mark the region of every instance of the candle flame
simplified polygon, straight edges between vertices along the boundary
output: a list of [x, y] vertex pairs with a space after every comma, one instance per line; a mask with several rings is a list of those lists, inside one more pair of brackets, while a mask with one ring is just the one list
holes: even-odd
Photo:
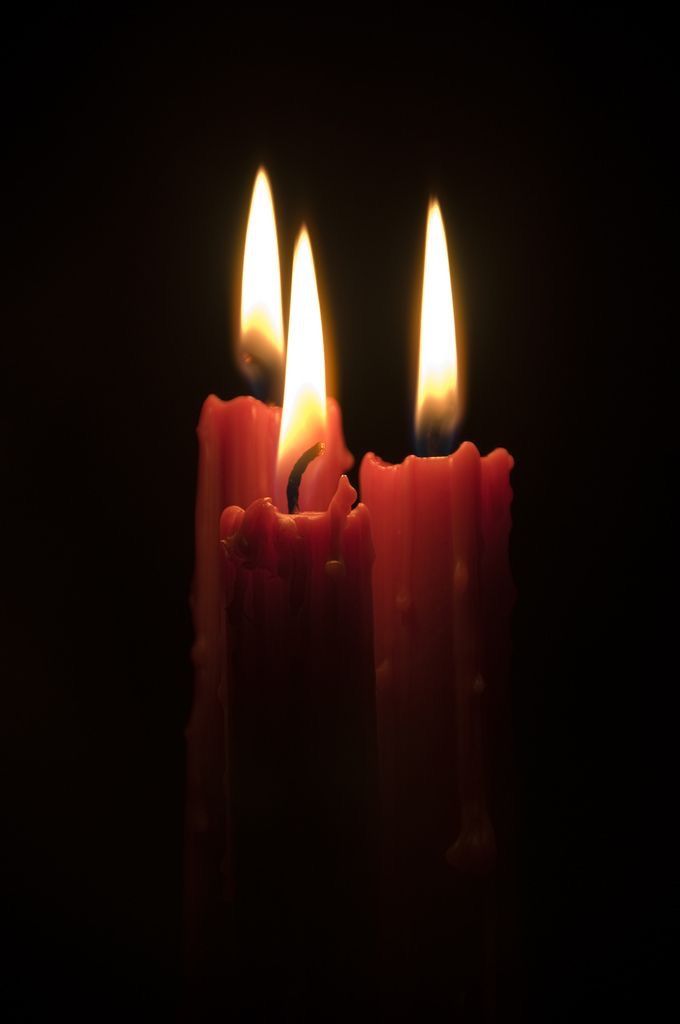
[[326, 438], [326, 393], [324, 347], [321, 315], [312, 250], [308, 230], [304, 226], [298, 237], [294, 252], [283, 406], [278, 449], [278, 474], [286, 480], [294, 464], [307, 449]]
[[416, 410], [416, 432], [419, 442], [427, 447], [427, 439], [436, 439], [432, 444], [437, 450], [450, 445], [460, 412], [456, 337], [450, 269], [445, 230], [439, 203], [432, 199], [428, 208], [420, 329], [420, 342]]
[[240, 344], [239, 349], [246, 372], [251, 379], [257, 378], [264, 371], [272, 376], [281, 375], [284, 357], [284, 340], [279, 255], [274, 207], [270, 184], [265, 170], [260, 167], [255, 180], [249, 214], [244, 251], [241, 300]]

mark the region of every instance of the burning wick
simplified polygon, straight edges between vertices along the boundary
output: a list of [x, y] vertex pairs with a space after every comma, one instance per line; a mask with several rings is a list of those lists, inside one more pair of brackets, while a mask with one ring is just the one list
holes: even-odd
[[425, 457], [445, 457], [452, 451], [454, 433], [444, 429], [440, 423], [434, 422], [431, 425], [422, 429], [416, 440], [416, 450], [418, 455]]
[[325, 442], [320, 441], [305, 451], [296, 462], [291, 471], [288, 481], [286, 495], [287, 493], [288, 513], [292, 514], [299, 511], [299, 491], [303, 474], [310, 462], [325, 452], [326, 447]]

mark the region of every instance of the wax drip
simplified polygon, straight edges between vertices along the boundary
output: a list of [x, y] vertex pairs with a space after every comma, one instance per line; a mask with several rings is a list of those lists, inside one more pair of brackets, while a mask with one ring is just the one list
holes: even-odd
[[[456, 842], [447, 850], [446, 858], [449, 864], [467, 873], [485, 874], [491, 871], [496, 861], [496, 844], [495, 833], [486, 802], [484, 771], [485, 680], [478, 673], [467, 690], [459, 712], [467, 739], [464, 756], [459, 758], [459, 783], [461, 806], [461, 830]], [[459, 744], [459, 752], [463, 751]]]
[[325, 442], [320, 441], [304, 452], [294, 465], [290, 474], [287, 486], [287, 492], [288, 513], [292, 514], [299, 511], [299, 491], [303, 474], [310, 462], [325, 452], [326, 447]]

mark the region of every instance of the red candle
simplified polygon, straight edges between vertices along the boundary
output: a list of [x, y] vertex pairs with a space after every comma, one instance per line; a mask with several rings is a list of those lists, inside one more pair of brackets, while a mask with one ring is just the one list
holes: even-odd
[[[375, 635], [381, 760], [383, 771], [383, 803], [392, 827], [409, 818], [403, 803], [410, 798], [427, 818], [427, 828], [417, 830], [433, 856], [442, 856], [458, 831], [461, 844], [449, 859], [463, 858], [470, 867], [487, 868], [495, 857], [493, 831], [488, 815], [482, 759], [481, 708], [497, 697], [488, 687], [502, 682], [507, 654], [507, 623], [513, 592], [508, 569], [507, 544], [509, 522], [511, 457], [501, 448], [482, 459], [474, 445], [466, 441], [452, 456], [425, 459], [410, 455], [400, 466], [386, 464], [372, 454], [367, 455], [361, 466], [361, 491], [371, 515], [376, 553], [374, 576]], [[418, 787], [398, 781], [405, 772]]]
[[[370, 512], [376, 554], [373, 578], [378, 724], [385, 863], [389, 905], [400, 905], [399, 922], [411, 942], [420, 917], [436, 922], [438, 903], [449, 913], [447, 863], [466, 873], [488, 873], [496, 858], [494, 768], [504, 685], [513, 590], [508, 561], [512, 457], [501, 448], [482, 459], [474, 445], [466, 441], [452, 454], [419, 458], [411, 455], [400, 465], [388, 465], [371, 453], [364, 458], [360, 472], [361, 495]], [[460, 408], [453, 306], [446, 240], [439, 205], [432, 203], [429, 211], [423, 291], [416, 428], [426, 450], [436, 452], [450, 441]]]
[[229, 762], [233, 791], [235, 894], [244, 975], [256, 985], [264, 972], [268, 984], [284, 992], [291, 984], [291, 964], [297, 973], [296, 984], [304, 1001], [324, 986], [322, 979], [343, 977], [343, 999], [365, 971], [372, 913], [373, 843], [377, 811], [377, 766], [375, 752], [375, 685], [371, 583], [373, 552], [368, 512], [362, 504], [353, 509], [356, 493], [344, 475], [326, 512], [280, 513], [268, 499], [260, 499], [245, 510], [231, 506], [222, 515], [221, 532], [226, 554], [226, 613], [229, 660]]
[[[187, 730], [187, 782], [185, 828], [185, 876], [186, 932], [189, 957], [205, 955], [200, 949], [231, 883], [224, 711], [227, 682], [224, 619], [224, 586], [219, 528], [221, 511], [229, 505], [250, 505], [254, 500], [275, 495], [281, 408], [245, 395], [225, 402], [212, 395], [205, 400], [198, 425], [199, 455], [196, 507], [196, 559], [192, 595], [195, 641], [192, 654], [195, 668], [193, 704]], [[284, 354], [279, 266], [273, 203], [267, 176], [260, 170], [255, 182], [244, 251], [239, 356], [253, 386], [263, 390], [268, 379], [271, 390], [280, 392]], [[314, 473], [301, 489], [303, 507], [327, 508], [340, 476], [353, 462], [344, 442], [339, 405], [324, 394], [324, 431], [325, 453]]]
[[[368, 513], [365, 506], [352, 507], [357, 495], [345, 476], [340, 477], [331, 417], [327, 417], [322, 327], [309, 237], [303, 230], [295, 249], [284, 398], [277, 464], [279, 510], [269, 498], [257, 499], [247, 509], [231, 506], [222, 513], [220, 533], [225, 553], [225, 613], [228, 666], [228, 761], [232, 792], [236, 904], [244, 972], [255, 971], [254, 984], [290, 986], [290, 963], [295, 964], [300, 990], [309, 995], [329, 972], [349, 985], [357, 978], [368, 929], [371, 832], [375, 822], [375, 688], [371, 578], [373, 554]], [[319, 441], [328, 442], [326, 453], [313, 460], [300, 476], [299, 458]], [[288, 978], [275, 974], [282, 963], [288, 964]], [[329, 503], [326, 494], [331, 480], [335, 494]], [[289, 514], [298, 504], [307, 510]]]

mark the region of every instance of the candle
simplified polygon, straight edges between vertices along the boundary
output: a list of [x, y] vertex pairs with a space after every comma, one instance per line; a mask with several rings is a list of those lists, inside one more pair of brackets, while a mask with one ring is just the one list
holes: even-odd
[[[231, 879], [224, 712], [227, 685], [222, 560], [219, 536], [220, 515], [227, 505], [245, 505], [275, 493], [281, 408], [245, 395], [225, 402], [211, 394], [203, 404], [198, 427], [199, 452], [195, 528], [196, 558], [192, 594], [195, 641], [192, 653], [195, 670], [193, 703], [186, 733], [187, 773], [185, 828], [185, 926], [188, 961], [200, 965], [208, 959], [205, 946], [213, 941], [210, 934], [220, 930], [220, 908], [230, 895]], [[280, 394], [284, 359], [283, 323], [278, 249], [273, 201], [268, 178], [262, 169], [256, 176], [245, 239], [241, 299], [241, 328], [237, 346], [239, 362], [259, 394]], [[323, 471], [316, 469], [316, 493], [308, 495], [309, 485], [302, 488], [302, 499], [329, 502], [341, 473], [353, 462], [344, 442], [339, 405], [330, 397], [325, 404], [325, 419]]]
[[[452, 454], [447, 454], [461, 409], [451, 282], [445, 233], [439, 205], [433, 201], [428, 214], [423, 284], [416, 420], [418, 439], [426, 457], [408, 456], [401, 465], [388, 465], [371, 453], [364, 458], [360, 472], [361, 495], [370, 512], [375, 548], [373, 581], [381, 799], [389, 928], [415, 953], [452, 939], [453, 918], [463, 912], [460, 889], [451, 903], [452, 867], [467, 876], [491, 871], [495, 861], [502, 786], [494, 768], [503, 717], [504, 681], [513, 590], [508, 561], [512, 457], [501, 448], [482, 459], [474, 445], [466, 441]], [[464, 956], [466, 937], [459, 934], [458, 951]], [[421, 921], [428, 921], [428, 935], [420, 934]]]
[[[330, 448], [303, 468], [300, 457], [331, 437], [326, 405], [322, 326], [309, 236], [302, 230], [295, 250], [284, 396], [277, 462], [277, 492], [284, 509], [277, 509], [269, 497], [254, 501], [247, 509], [231, 506], [222, 513], [220, 531], [225, 553], [225, 613], [228, 659], [229, 776], [232, 782], [235, 890], [243, 976], [256, 992], [265, 977], [268, 990], [277, 991], [284, 1006], [292, 985], [303, 1005], [342, 978], [343, 997], [360, 984], [370, 920], [371, 840], [376, 815], [375, 694], [371, 576], [373, 553], [368, 513], [364, 505], [352, 508], [356, 495]], [[328, 486], [332, 480], [334, 494], [328, 503]], [[306, 509], [289, 515], [298, 504]]]

